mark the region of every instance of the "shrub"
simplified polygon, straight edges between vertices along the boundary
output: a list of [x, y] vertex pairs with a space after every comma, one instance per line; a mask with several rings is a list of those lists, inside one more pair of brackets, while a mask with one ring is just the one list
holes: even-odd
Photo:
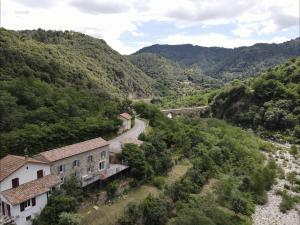
[[164, 177], [160, 176], [157, 176], [153, 178], [153, 185], [160, 189], [162, 189], [164, 187], [165, 183]]

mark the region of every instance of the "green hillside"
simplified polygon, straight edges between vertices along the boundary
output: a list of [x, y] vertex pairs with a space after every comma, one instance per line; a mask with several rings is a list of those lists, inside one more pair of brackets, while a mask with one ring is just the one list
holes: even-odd
[[205, 76], [202, 71], [198, 68], [188, 67], [179, 64], [173, 61], [159, 55], [150, 53], [142, 53], [128, 56], [131, 62], [140, 69], [147, 75], [152, 78], [156, 81], [156, 89], [160, 90], [161, 94], [165, 94], [171, 89], [177, 92], [181, 92], [184, 86], [188, 86], [192, 89], [199, 89], [215, 87], [219, 87], [224, 84], [220, 81], [209, 76]]
[[246, 127], [250, 127], [265, 136], [273, 136], [278, 139], [282, 139], [289, 141], [299, 142], [300, 138], [300, 57], [296, 57], [277, 67], [268, 70], [257, 77], [247, 82], [236, 81], [224, 88], [214, 99], [211, 104], [213, 113], [216, 117], [225, 119]]
[[22, 154], [25, 148], [28, 148], [30, 154], [58, 146], [99, 136], [108, 137], [115, 132], [119, 124], [116, 116], [129, 106], [124, 97], [130, 94], [134, 96], [148, 96], [154, 92], [152, 87], [154, 81], [133, 65], [126, 58], [110, 48], [103, 40], [96, 39], [79, 33], [47, 31], [42, 30], [17, 32], [0, 29], [0, 141], [1, 157], [7, 153]]
[[220, 78], [224, 80], [230, 80], [234, 78], [242, 78], [256, 75], [258, 73], [268, 68], [279, 64], [290, 58], [295, 57], [300, 55], [300, 40], [300, 38], [279, 44], [258, 44], [248, 47], [241, 47], [232, 49], [216, 47], [204, 47], [187, 44], [183, 45], [155, 45], [143, 48], [134, 54], [147, 53], [152, 53], [160, 55], [183, 65], [196, 67], [202, 70], [205, 75], [211, 76], [216, 78]]

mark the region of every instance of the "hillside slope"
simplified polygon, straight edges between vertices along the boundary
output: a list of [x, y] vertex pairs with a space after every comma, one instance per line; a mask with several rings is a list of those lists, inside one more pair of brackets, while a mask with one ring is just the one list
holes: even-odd
[[103, 40], [94, 38], [80, 33], [72, 32], [48, 31], [40, 30], [15, 32], [15, 31], [0, 30], [2, 58], [3, 76], [18, 76], [22, 71], [7, 71], [7, 68], [18, 68], [18, 70], [26, 70], [38, 78], [48, 81], [51, 75], [51, 82], [56, 84], [64, 82], [87, 87], [93, 85], [106, 91], [119, 94], [131, 94], [141, 96], [146, 96], [153, 92], [151, 88], [153, 81], [142, 72], [130, 63], [127, 58], [121, 55], [109, 47]]
[[124, 97], [130, 94], [137, 96], [148, 96], [153, 93], [153, 87], [154, 81], [133, 65], [126, 58], [110, 48], [105, 42], [79, 33], [47, 31], [42, 30], [17, 32], [0, 29], [0, 157], [8, 153], [21, 155], [26, 147], [31, 155], [43, 150], [100, 136], [108, 137], [117, 131], [119, 123], [117, 117], [120, 112], [127, 110], [128, 104]]
[[157, 82], [156, 88], [160, 90], [163, 94], [167, 92], [171, 87], [172, 90], [176, 89], [181, 88], [183, 83], [189, 83], [196, 88], [218, 87], [222, 85], [222, 82], [218, 80], [211, 77], [205, 76], [202, 71], [198, 68], [194, 68], [179, 64], [173, 61], [159, 55], [150, 53], [141, 53], [128, 56], [129, 60], [136, 66], [140, 69], [147, 75], [152, 78]]
[[290, 58], [295, 57], [300, 55], [300, 40], [300, 38], [279, 44], [258, 44], [248, 47], [241, 47], [232, 49], [216, 47], [204, 47], [187, 44], [183, 45], [155, 45], [143, 48], [134, 54], [147, 53], [151, 53], [158, 54], [169, 59], [184, 65], [198, 67], [202, 70], [205, 75], [207, 75], [225, 80], [229, 80], [235, 78], [252, 76], [268, 68], [281, 63]]
[[300, 57], [296, 57], [277, 67], [268, 70], [257, 77], [247, 82], [234, 82], [223, 89], [214, 99], [211, 104], [212, 111], [215, 116], [219, 118], [225, 119], [243, 126], [252, 128], [266, 136], [273, 136], [279, 139], [284, 139], [285, 141], [300, 142]]

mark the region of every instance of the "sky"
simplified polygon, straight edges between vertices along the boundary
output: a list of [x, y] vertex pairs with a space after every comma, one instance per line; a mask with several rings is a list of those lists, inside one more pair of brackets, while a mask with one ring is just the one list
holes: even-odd
[[143, 47], [155, 44], [190, 44], [209, 47], [214, 46], [232, 48], [242, 46], [248, 46], [258, 43], [280, 43], [300, 36], [299, 13], [299, 0], [1, 0], [1, 26], [7, 29], [17, 30], [32, 29], [71, 30], [81, 32], [97, 38], [102, 38], [114, 49], [123, 54], [130, 54]]

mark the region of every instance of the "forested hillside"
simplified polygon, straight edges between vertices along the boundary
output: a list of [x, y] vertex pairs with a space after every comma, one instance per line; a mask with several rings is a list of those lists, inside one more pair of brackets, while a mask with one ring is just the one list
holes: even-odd
[[147, 75], [152, 78], [157, 82], [157, 88], [164, 94], [171, 88], [172, 90], [181, 88], [182, 84], [188, 82], [197, 89], [203, 88], [220, 87], [222, 84], [222, 82], [209, 76], [205, 76], [202, 71], [198, 68], [190, 68], [179, 64], [173, 61], [159, 55], [150, 53], [142, 53], [128, 56], [131, 62], [140, 69]]
[[216, 117], [225, 119], [246, 127], [250, 127], [254, 129], [258, 132], [266, 136], [273, 136], [279, 139], [283, 139], [287, 141], [293, 141], [299, 143], [300, 139], [300, 56], [288, 61], [281, 65], [268, 70], [257, 77], [247, 82], [236, 81], [224, 88], [222, 92], [215, 97], [211, 104], [213, 113]]
[[143, 48], [134, 54], [147, 53], [155, 53], [174, 61], [187, 66], [197, 67], [202, 70], [205, 75], [211, 76], [216, 78], [220, 78], [224, 80], [230, 80], [234, 78], [240, 78], [252, 76], [268, 68], [279, 64], [292, 57], [299, 56], [300, 52], [300, 38], [280, 44], [258, 44], [248, 47], [242, 47], [231, 49], [216, 47], [204, 47], [187, 44], [183, 45], [155, 45]]
[[117, 115], [129, 105], [122, 99], [129, 94], [141, 96], [147, 96], [153, 93], [152, 85], [153, 81], [126, 59], [108, 46], [105, 42], [79, 33], [67, 32], [44, 31], [42, 30], [17, 32], [0, 29], [0, 141], [1, 157], [7, 153], [23, 154], [24, 149], [28, 148], [30, 154], [61, 145], [100, 136], [106, 137], [113, 134], [119, 125]]

